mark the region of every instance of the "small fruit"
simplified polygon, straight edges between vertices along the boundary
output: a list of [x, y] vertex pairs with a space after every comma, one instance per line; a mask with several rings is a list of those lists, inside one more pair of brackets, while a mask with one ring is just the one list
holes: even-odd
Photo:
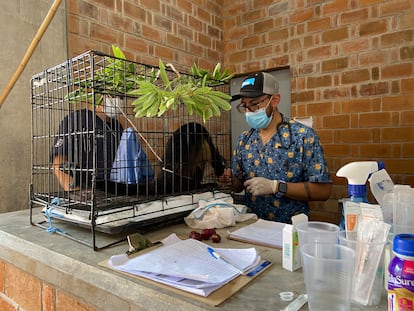
[[215, 233], [216, 234], [212, 234], [211, 239], [214, 243], [219, 243], [221, 240], [221, 236], [219, 234]]
[[189, 234], [189, 238], [190, 238], [201, 241], [202, 239], [201, 234], [199, 232], [195, 231], [191, 231]]
[[215, 229], [203, 229], [201, 232], [201, 236], [203, 240], [208, 240], [210, 239], [212, 235], [216, 233]]

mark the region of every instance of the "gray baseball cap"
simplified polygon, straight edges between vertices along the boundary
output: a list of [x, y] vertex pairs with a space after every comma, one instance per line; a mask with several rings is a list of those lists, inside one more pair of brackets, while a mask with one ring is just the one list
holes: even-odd
[[239, 99], [243, 97], [254, 98], [259, 97], [265, 95], [271, 95], [275, 94], [279, 92], [279, 84], [276, 78], [272, 75], [268, 73], [264, 72], [256, 72], [258, 73], [253, 73], [243, 80], [241, 84], [240, 93], [232, 96], [232, 101]]

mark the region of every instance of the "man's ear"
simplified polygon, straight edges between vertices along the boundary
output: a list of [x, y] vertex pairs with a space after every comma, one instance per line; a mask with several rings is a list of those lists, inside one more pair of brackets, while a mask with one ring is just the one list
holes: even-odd
[[280, 102], [280, 94], [273, 94], [272, 97], [272, 105], [273, 107], [277, 107]]

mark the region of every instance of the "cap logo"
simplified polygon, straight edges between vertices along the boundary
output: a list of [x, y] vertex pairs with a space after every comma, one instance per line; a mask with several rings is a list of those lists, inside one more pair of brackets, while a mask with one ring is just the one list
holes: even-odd
[[255, 83], [255, 78], [253, 77], [251, 78], [245, 79], [242, 83], [241, 88], [244, 88], [245, 86], [254, 85]]

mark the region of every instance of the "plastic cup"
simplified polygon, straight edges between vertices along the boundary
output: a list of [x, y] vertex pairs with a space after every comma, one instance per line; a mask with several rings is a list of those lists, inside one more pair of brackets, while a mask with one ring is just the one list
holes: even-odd
[[329, 243], [338, 244], [338, 234], [340, 230], [339, 226], [331, 223], [325, 222], [311, 221], [304, 223], [300, 223], [295, 226], [298, 233], [299, 245], [303, 245], [307, 243]]
[[357, 232], [340, 231], [338, 236], [339, 240], [339, 244], [352, 248], [355, 252], [355, 270], [353, 276], [353, 283], [351, 297], [352, 301], [358, 304], [366, 306], [374, 306], [379, 304], [381, 300], [382, 292], [384, 290], [383, 283], [384, 274], [383, 257], [384, 249], [386, 242], [367, 242], [357, 241]]
[[305, 284], [308, 297], [309, 310], [318, 311], [350, 311], [351, 301], [352, 280], [355, 262], [355, 253], [352, 249], [339, 244], [325, 243], [308, 243], [300, 247], [301, 251], [302, 263]]

